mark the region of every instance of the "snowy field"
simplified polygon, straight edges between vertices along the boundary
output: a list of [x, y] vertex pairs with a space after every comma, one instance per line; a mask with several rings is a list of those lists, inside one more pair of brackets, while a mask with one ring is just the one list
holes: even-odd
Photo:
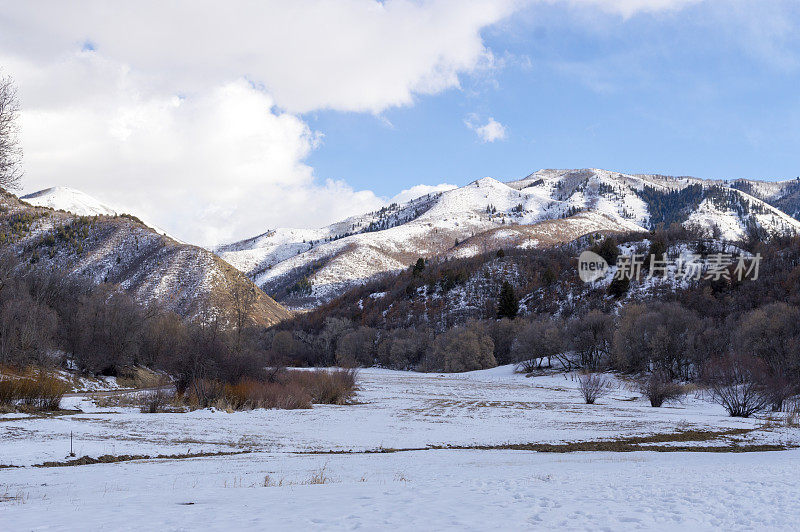
[[[358, 404], [291, 411], [266, 410], [232, 413], [205, 410], [181, 414], [142, 414], [132, 408], [101, 408], [80, 397], [64, 399], [63, 407], [82, 409], [83, 413], [44, 418], [6, 414], [0, 418], [0, 465], [19, 466], [0, 469], [0, 530], [36, 530], [345, 529], [609, 529], [794, 529], [800, 512], [800, 450], [737, 452], [771, 446], [793, 447], [800, 443], [800, 429], [786, 427], [782, 417], [743, 420], [728, 418], [722, 408], [693, 393], [683, 403], [655, 409], [623, 385], [594, 405], [583, 405], [574, 382], [562, 375], [528, 378], [504, 368], [449, 376], [367, 369], [361, 372]], [[64, 461], [72, 431], [76, 456], [177, 455], [190, 453], [243, 452], [247, 454], [175, 459], [155, 459], [65, 467], [32, 467], [47, 461]], [[535, 452], [539, 444], [554, 444], [560, 451], [572, 451], [587, 440], [623, 443], [629, 451]], [[685, 452], [663, 452], [675, 447]]]

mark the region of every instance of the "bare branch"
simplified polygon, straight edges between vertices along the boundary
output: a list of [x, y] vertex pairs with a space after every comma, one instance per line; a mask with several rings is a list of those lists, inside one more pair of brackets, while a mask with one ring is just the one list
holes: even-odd
[[19, 130], [18, 126], [19, 106], [16, 87], [9, 76], [0, 76], [0, 188], [7, 189], [15, 189], [19, 188], [22, 176], [22, 150], [19, 139]]

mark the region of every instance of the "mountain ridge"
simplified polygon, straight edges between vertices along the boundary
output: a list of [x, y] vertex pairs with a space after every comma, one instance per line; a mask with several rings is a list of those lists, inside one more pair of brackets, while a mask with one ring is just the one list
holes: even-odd
[[[547, 246], [569, 241], [593, 232], [649, 231], [660, 223], [678, 223], [708, 231], [711, 236], [726, 240], [741, 240], [754, 231], [776, 234], [800, 233], [800, 222], [771, 204], [784, 198], [793, 181], [769, 183], [741, 179], [735, 182], [655, 174], [630, 174], [592, 168], [568, 170], [544, 169], [507, 183], [488, 177], [451, 190], [423, 196], [405, 204], [397, 204], [318, 229], [295, 229], [277, 228], [248, 239], [217, 248], [219, 254], [292, 309], [309, 309], [325, 303], [346, 289], [385, 273], [397, 272], [421, 257], [468, 257], [494, 248]], [[754, 196], [741, 188], [760, 193]]]

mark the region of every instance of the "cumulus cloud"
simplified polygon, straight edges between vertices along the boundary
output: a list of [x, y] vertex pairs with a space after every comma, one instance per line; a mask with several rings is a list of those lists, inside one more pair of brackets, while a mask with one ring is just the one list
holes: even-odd
[[0, 23], [0, 63], [18, 82], [24, 111], [22, 127], [27, 191], [55, 185], [72, 186], [140, 213], [180, 238], [207, 245], [254, 235], [276, 225], [315, 226], [379, 207], [386, 201], [368, 190], [356, 191], [345, 182], [318, 178], [305, 161], [323, 138], [304, 121], [302, 113], [323, 109], [378, 113], [388, 108], [412, 104], [416, 95], [431, 94], [459, 86], [459, 75], [493, 65], [493, 55], [483, 44], [480, 31], [511, 13], [516, 1], [438, 0], [429, 1], [297, 0], [282, 2], [116, 2], [86, 0], [79, 8], [59, 1], [6, 4]]
[[485, 124], [481, 125], [476, 115], [470, 115], [465, 121], [465, 123], [469, 129], [473, 130], [484, 143], [489, 143], [501, 140], [505, 140], [507, 137], [506, 127], [502, 124], [490, 116]]
[[390, 199], [390, 203], [404, 203], [428, 194], [433, 194], [450, 190], [457, 188], [457, 186], [452, 184], [443, 183], [436, 185], [429, 185], [421, 184], [402, 191]]
[[370, 1], [366, 0], [297, 0], [262, 2], [229, 1], [165, 2], [157, 0], [144, 0], [134, 3], [103, 0], [85, 0], [80, 7], [57, 0], [34, 3], [10, 3], [4, 6], [0, 32], [0, 48], [43, 61], [88, 42], [89, 47], [138, 71], [154, 74], [156, 84], [168, 87], [179, 84], [185, 92], [213, 85], [220, 79], [229, 80], [244, 76], [264, 86], [279, 106], [293, 113], [324, 109], [378, 112], [388, 107], [411, 104], [415, 94], [430, 94], [459, 85], [458, 74], [492, 63], [492, 54], [484, 45], [479, 31], [509, 14], [518, 2], [514, 0], [435, 0], [424, 2], [405, 0]]

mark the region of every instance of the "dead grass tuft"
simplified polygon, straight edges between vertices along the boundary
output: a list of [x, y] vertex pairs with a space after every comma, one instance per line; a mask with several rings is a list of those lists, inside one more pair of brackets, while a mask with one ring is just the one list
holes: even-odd
[[327, 469], [327, 463], [311, 475], [311, 477], [306, 481], [302, 483], [305, 485], [320, 485], [330, 483], [333, 479], [327, 475], [326, 471]]

